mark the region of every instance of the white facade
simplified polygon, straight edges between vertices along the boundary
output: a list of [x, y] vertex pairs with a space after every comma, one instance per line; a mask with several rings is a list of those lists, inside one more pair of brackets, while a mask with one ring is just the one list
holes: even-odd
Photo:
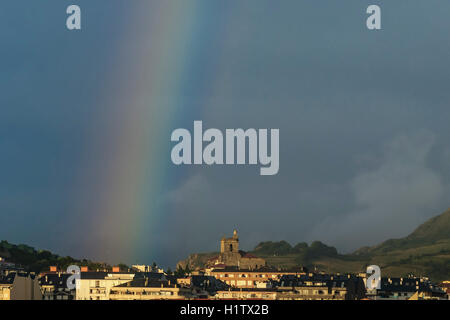
[[103, 277], [91, 277], [88, 275], [84, 278], [82, 272], [81, 279], [76, 279], [76, 300], [109, 300], [110, 291], [112, 287], [125, 283], [132, 281], [134, 277], [134, 273], [110, 273]]

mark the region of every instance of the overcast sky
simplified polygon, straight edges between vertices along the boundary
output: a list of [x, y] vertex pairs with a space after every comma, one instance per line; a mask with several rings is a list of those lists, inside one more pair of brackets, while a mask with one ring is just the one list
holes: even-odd
[[[449, 207], [450, 159], [450, 32], [450, 4], [446, 1], [382, 1], [382, 31], [368, 31], [365, 25], [365, 8], [380, 1], [296, 1], [231, 1], [222, 7], [202, 0], [204, 23], [201, 38], [189, 55], [191, 71], [185, 76], [177, 99], [183, 101], [182, 117], [165, 129], [160, 143], [171, 147], [170, 132], [180, 126], [191, 129], [194, 120], [202, 120], [205, 128], [280, 128], [280, 170], [277, 176], [259, 176], [259, 167], [178, 167], [171, 164], [169, 154], [162, 155], [168, 175], [163, 190], [157, 196], [164, 221], [151, 236], [141, 236], [160, 249], [150, 254], [145, 247], [128, 262], [174, 264], [192, 252], [218, 250], [220, 237], [238, 228], [243, 249], [252, 249], [259, 241], [286, 240], [291, 243], [318, 240], [337, 247], [340, 252], [347, 252], [391, 238], [405, 236], [421, 223]], [[146, 15], [132, 16], [133, 6], [146, 1], [77, 1], [91, 16], [86, 17], [86, 27], [73, 44], [64, 27], [66, 1], [24, 1], [2, 0], [0, 15], [0, 238], [53, 250], [64, 255], [116, 260], [89, 246], [91, 235], [66, 232], [66, 223], [101, 213], [73, 211], [73, 195], [81, 192], [76, 178], [84, 169], [83, 157], [91, 128], [96, 125], [91, 113], [97, 106], [101, 81], [110, 67], [108, 47], [120, 38], [132, 19], [144, 19]], [[213, 69], [214, 87], [201, 76]], [[130, 52], [124, 50], [123, 59], [128, 59], [139, 46], [137, 42]], [[201, 111], [194, 107], [201, 100]]]

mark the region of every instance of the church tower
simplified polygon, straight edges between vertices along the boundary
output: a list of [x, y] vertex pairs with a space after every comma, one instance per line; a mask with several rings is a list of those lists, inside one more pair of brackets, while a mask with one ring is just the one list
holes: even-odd
[[225, 238], [224, 236], [221, 240], [221, 253], [238, 253], [239, 251], [239, 242], [238, 235], [236, 230], [234, 230], [233, 235], [233, 237], [229, 238]]
[[233, 267], [237, 267], [241, 269], [257, 269], [258, 267], [265, 266], [266, 264], [265, 260], [248, 253], [239, 250], [239, 241], [238, 234], [236, 230], [233, 231], [233, 236], [229, 238], [223, 237], [220, 243], [220, 253], [218, 257], [213, 259], [215, 265], [219, 265], [222, 264], [226, 266]]

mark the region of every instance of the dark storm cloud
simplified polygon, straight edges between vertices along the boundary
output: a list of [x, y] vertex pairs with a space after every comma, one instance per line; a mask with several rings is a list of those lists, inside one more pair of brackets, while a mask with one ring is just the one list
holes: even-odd
[[[280, 128], [280, 172], [276, 177], [259, 177], [255, 168], [189, 168], [190, 175], [172, 194], [175, 215], [185, 225], [198, 220], [189, 230], [173, 228], [189, 239], [184, 249], [172, 244], [173, 252], [182, 255], [202, 247], [206, 250], [217, 250], [217, 243], [208, 241], [238, 228], [244, 248], [250, 249], [260, 241], [285, 239], [291, 242], [322, 240], [345, 251], [376, 243], [387, 238], [404, 236], [429, 217], [442, 211], [449, 205], [443, 196], [448, 190], [449, 167], [444, 161], [448, 128], [450, 94], [445, 88], [450, 76], [448, 20], [436, 1], [426, 4], [417, 2], [383, 4], [383, 32], [371, 33], [364, 28], [364, 4], [358, 2], [334, 3], [328, 7], [317, 2], [304, 5], [282, 4], [272, 11], [250, 7], [234, 24], [246, 26], [231, 36], [223, 54], [227, 58], [220, 87], [211, 97], [204, 126], [223, 129], [239, 127]], [[201, 237], [189, 237], [195, 229]]]
[[[185, 112], [183, 122], [190, 126], [194, 120], [203, 120], [205, 128], [280, 128], [280, 170], [277, 176], [261, 177], [257, 167], [170, 167], [171, 172], [182, 178], [172, 184], [161, 198], [166, 223], [157, 234], [145, 235], [146, 241], [157, 243], [161, 254], [150, 257], [145, 251], [138, 257], [140, 262], [158, 261], [168, 266], [192, 252], [217, 250], [220, 237], [238, 228], [244, 249], [249, 249], [262, 240], [287, 240], [291, 242], [322, 240], [345, 251], [408, 233], [418, 224], [449, 206], [444, 197], [450, 191], [449, 102], [450, 66], [449, 3], [442, 1], [400, 1], [382, 2], [382, 31], [370, 32], [365, 27], [365, 8], [374, 1], [230, 1], [230, 7], [237, 8], [220, 34], [220, 52], [209, 53], [209, 42], [205, 41], [195, 57], [197, 73], [188, 76], [181, 99], [190, 107], [203, 100], [202, 115]], [[63, 1], [11, 1], [4, 1], [0, 14], [1, 114], [0, 123], [0, 230], [2, 238], [49, 248], [67, 254], [86, 256], [85, 250], [59, 228], [69, 221], [77, 224], [71, 210], [70, 195], [84, 188], [73, 181], [81, 168], [92, 108], [100, 87], [97, 77], [111, 65], [109, 50], [125, 27], [120, 17], [126, 17], [128, 2], [118, 1], [83, 2], [97, 13], [98, 19], [88, 21], [91, 31], [67, 41], [65, 31], [58, 26]], [[217, 75], [210, 87], [200, 82], [208, 63], [217, 65]], [[219, 27], [212, 18], [208, 31], [212, 36]]]

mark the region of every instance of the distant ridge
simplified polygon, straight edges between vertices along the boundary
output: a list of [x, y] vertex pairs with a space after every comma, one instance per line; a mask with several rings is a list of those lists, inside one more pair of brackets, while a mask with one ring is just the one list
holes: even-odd
[[435, 241], [450, 238], [450, 209], [446, 209], [448, 210], [443, 213], [430, 219], [421, 225], [412, 233], [406, 238], [410, 240], [420, 239], [424, 241]]
[[24, 271], [30, 271], [38, 273], [44, 271], [48, 271], [50, 266], [56, 266], [61, 270], [65, 270], [68, 266], [73, 264], [87, 266], [90, 270], [105, 269], [111, 269], [111, 266], [105, 263], [92, 262], [92, 261], [85, 259], [75, 259], [69, 256], [63, 257], [46, 250], [37, 250], [30, 246], [23, 244], [15, 245], [17, 244], [12, 244], [5, 240], [1, 240], [0, 243], [0, 257], [5, 258], [7, 261], [15, 264], [19, 267], [23, 267]]
[[[368, 265], [375, 264], [380, 266], [384, 276], [406, 276], [411, 273], [420, 276], [427, 276], [436, 281], [450, 280], [450, 209], [428, 220], [419, 226], [407, 237], [387, 240], [378, 245], [370, 247], [363, 247], [350, 254], [338, 254], [335, 248], [326, 245], [317, 240], [309, 246], [305, 243], [300, 243], [294, 246], [285, 241], [274, 242], [268, 241], [259, 243], [251, 252], [265, 259], [269, 265], [281, 268], [290, 268], [300, 266], [304, 266], [328, 272], [351, 272], [355, 273], [364, 271]], [[191, 269], [203, 267], [206, 260], [218, 253], [205, 253], [201, 254], [192, 254], [185, 260], [179, 262], [180, 267], [188, 265]]]
[[403, 238], [397, 239], [390, 239], [378, 245], [371, 247], [364, 247], [358, 250], [353, 254], [372, 254], [392, 251], [395, 250], [408, 249], [422, 247], [426, 245], [433, 245], [450, 240], [450, 208], [448, 210], [439, 215], [428, 220], [415, 229], [411, 234]]

